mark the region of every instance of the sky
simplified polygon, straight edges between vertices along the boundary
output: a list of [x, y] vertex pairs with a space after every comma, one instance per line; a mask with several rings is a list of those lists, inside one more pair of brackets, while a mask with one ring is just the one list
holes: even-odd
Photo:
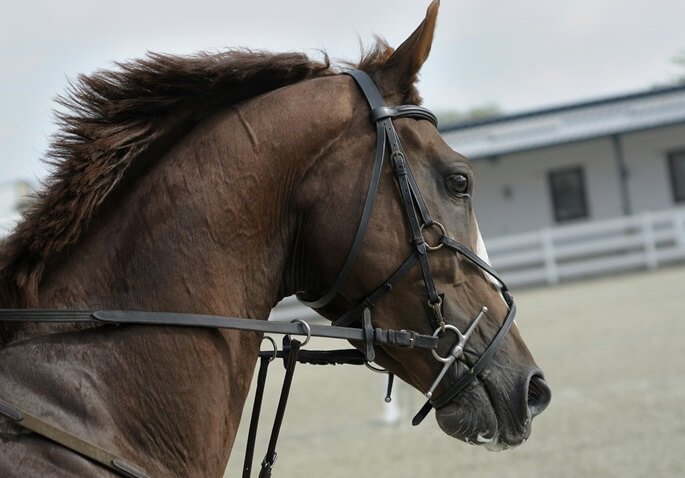
[[[149, 51], [183, 54], [235, 47], [246, 47], [276, 51], [303, 51], [317, 58], [324, 48], [333, 59], [354, 60], [359, 57], [360, 44], [371, 44], [375, 33], [397, 47], [423, 19], [429, 0], [291, 0], [287, 1], [121, 0], [104, 2], [99, 0], [22, 0], [3, 5], [0, 21], [0, 183], [19, 178], [35, 181], [47, 173], [41, 159], [56, 128], [53, 119], [54, 100], [78, 74], [112, 67], [114, 62], [140, 57]], [[422, 71], [419, 87], [427, 106], [435, 110], [466, 110], [484, 104], [494, 104], [506, 112], [516, 112], [643, 90], [670, 81], [685, 69], [674, 65], [673, 58], [685, 49], [685, 0], [442, 0], [432, 52]]]

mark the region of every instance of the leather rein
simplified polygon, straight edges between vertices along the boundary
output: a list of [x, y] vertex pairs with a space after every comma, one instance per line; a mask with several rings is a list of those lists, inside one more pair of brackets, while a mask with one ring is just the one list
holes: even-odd
[[[345, 73], [353, 78], [363, 94], [371, 110], [370, 118], [377, 130], [376, 152], [371, 178], [360, 221], [347, 257], [332, 287], [321, 298], [310, 300], [297, 295], [302, 303], [314, 309], [324, 307], [338, 295], [353, 269], [367, 230], [376, 195], [385, 157], [389, 156], [410, 231], [413, 247], [411, 253], [385, 281], [329, 326], [315, 325], [299, 320], [290, 323], [196, 314], [109, 310], [84, 311], [38, 309], [0, 309], [0, 321], [65, 322], [96, 323], [114, 325], [154, 325], [232, 329], [285, 335], [283, 350], [279, 351], [271, 338], [267, 337], [274, 345], [274, 352], [260, 352], [260, 367], [243, 472], [243, 478], [250, 477], [255, 439], [268, 363], [276, 357], [282, 357], [286, 366], [286, 373], [269, 446], [259, 477], [269, 478], [276, 456], [275, 447], [284, 413], [294, 369], [296, 362], [319, 364], [343, 363], [369, 366], [375, 360], [375, 345], [428, 349], [444, 367], [426, 394], [428, 400], [411, 422], [417, 426], [432, 408], [444, 407], [472, 383], [485, 368], [502, 344], [514, 321], [516, 306], [505, 284], [488, 264], [463, 244], [447, 235], [444, 226], [433, 220], [412, 173], [392, 119], [405, 117], [426, 120], [437, 126], [436, 116], [425, 108], [413, 105], [388, 107], [373, 80], [365, 72], [354, 70]], [[428, 259], [429, 254], [444, 247], [460, 255], [499, 283], [502, 296], [508, 307], [508, 313], [500, 328], [476, 362], [439, 396], [434, 398], [433, 393], [457, 360], [462, 359], [465, 345], [481, 318], [488, 313], [484, 306], [464, 333], [447, 322], [443, 314], [443, 296], [436, 288]], [[431, 336], [404, 330], [386, 330], [372, 327], [371, 310], [417, 263], [420, 267], [426, 291], [429, 320], [435, 331]], [[141, 468], [24, 410], [0, 397], [0, 414], [20, 425], [107, 468], [118, 475], [133, 478], [145, 478], [149, 475]], [[300, 349], [312, 336], [343, 339], [359, 344], [361, 350], [305, 351]], [[437, 354], [438, 339], [452, 331], [458, 338], [445, 357]], [[424, 233], [428, 228], [440, 233], [440, 238], [434, 245], [426, 241]], [[290, 335], [307, 335], [304, 343], [291, 339]], [[393, 375], [389, 373], [388, 402]], [[361, 322], [361, 327], [349, 327], [356, 322]]]

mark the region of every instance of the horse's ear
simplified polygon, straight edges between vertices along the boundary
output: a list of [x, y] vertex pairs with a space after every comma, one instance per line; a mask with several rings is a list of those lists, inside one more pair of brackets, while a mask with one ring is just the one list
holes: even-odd
[[380, 72], [384, 86], [390, 90], [400, 91], [408, 91], [416, 81], [418, 72], [429, 55], [433, 39], [440, 0], [433, 0], [427, 10], [425, 18], [414, 32], [392, 54], [385, 63]]

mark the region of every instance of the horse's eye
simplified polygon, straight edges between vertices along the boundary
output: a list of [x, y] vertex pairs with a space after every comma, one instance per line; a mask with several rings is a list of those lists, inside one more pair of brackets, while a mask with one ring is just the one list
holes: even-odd
[[448, 189], [453, 193], [462, 195], [468, 193], [469, 184], [469, 180], [465, 175], [461, 174], [456, 174], [448, 177], [446, 181]]

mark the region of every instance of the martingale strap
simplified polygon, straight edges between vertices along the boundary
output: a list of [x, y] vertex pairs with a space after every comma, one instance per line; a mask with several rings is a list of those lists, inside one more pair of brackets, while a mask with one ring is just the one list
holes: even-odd
[[250, 478], [252, 466], [258, 426], [267, 375], [269, 365], [273, 358], [272, 356], [260, 356], [260, 363], [254, 400], [245, 454], [242, 478]]
[[289, 351], [285, 363], [286, 371], [278, 404], [271, 435], [266, 454], [262, 462], [259, 478], [271, 478], [273, 466], [277, 458], [276, 447], [286, 408], [295, 368], [298, 360], [298, 355], [302, 344], [298, 340], [293, 340], [289, 342]]

